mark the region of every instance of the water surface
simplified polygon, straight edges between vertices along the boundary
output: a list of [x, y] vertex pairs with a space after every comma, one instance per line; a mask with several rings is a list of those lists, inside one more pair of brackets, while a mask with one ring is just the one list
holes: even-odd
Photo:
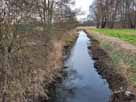
[[79, 36], [73, 48], [72, 48], [70, 57], [65, 61], [65, 66], [69, 67], [65, 69], [65, 73], [68, 75], [64, 78], [62, 85], [58, 85], [58, 87], [56, 90], [56, 94], [57, 96], [55, 101], [58, 102], [108, 102], [110, 98], [111, 94], [111, 90], [109, 88], [107, 81], [100, 76], [94, 66], [94, 61], [89, 53], [88, 46], [92, 45], [91, 44], [91, 42], [87, 36], [85, 32], [81, 31], [79, 32]]

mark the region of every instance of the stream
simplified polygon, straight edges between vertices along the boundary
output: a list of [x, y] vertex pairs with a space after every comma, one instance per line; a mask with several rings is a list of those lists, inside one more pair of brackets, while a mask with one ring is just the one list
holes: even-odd
[[91, 45], [91, 41], [87, 36], [87, 35], [84, 31], [80, 31], [79, 34], [79, 36], [75, 44], [71, 50], [71, 53], [69, 57], [65, 62], [65, 66], [68, 67], [64, 69], [66, 74], [66, 75], [63, 80], [59, 85], [57, 85], [56, 91], [56, 95], [55, 102], [109, 102], [109, 101], [111, 97], [112, 91], [111, 91], [107, 82], [105, 79], [103, 79], [101, 75], [99, 75], [94, 65], [95, 61], [93, 60], [91, 55], [87, 47]]

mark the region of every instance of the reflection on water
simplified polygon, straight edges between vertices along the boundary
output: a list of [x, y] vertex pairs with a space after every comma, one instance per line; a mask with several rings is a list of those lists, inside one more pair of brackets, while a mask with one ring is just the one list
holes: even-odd
[[102, 78], [97, 72], [94, 66], [94, 61], [88, 52], [88, 45], [91, 45], [91, 42], [85, 33], [86, 32], [81, 31], [78, 33], [80, 33], [76, 43], [71, 51], [71, 54], [68, 60], [66, 61], [65, 62], [65, 66], [69, 67], [66, 69], [65, 70], [67, 74], [67, 77], [65, 77], [63, 82], [60, 86], [59, 84], [58, 87], [56, 90], [57, 96], [55, 102], [108, 102], [110, 98], [111, 94], [111, 90], [110, 90], [106, 81], [107, 80], [102, 79]]

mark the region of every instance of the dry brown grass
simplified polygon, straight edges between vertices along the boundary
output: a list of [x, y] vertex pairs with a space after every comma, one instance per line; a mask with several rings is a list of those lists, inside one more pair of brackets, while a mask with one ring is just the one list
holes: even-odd
[[[6, 75], [0, 73], [1, 79], [3, 80], [0, 80], [0, 91], [4, 92], [0, 94], [0, 102], [29, 102], [27, 101], [35, 102], [39, 102], [47, 100], [49, 97], [49, 88], [51, 84], [55, 82], [57, 77], [61, 77], [62, 73], [61, 72], [63, 69], [63, 62], [64, 46], [68, 44], [72, 44], [74, 40], [75, 36], [73, 31], [69, 31], [71, 32], [61, 32], [61, 36], [58, 32], [58, 37], [52, 39], [47, 43], [45, 43], [45, 36], [42, 36], [42, 34], [33, 34], [33, 37], [26, 39], [24, 43], [26, 43], [30, 45], [29, 47], [25, 47], [21, 49], [11, 57], [10, 61], [10, 66]], [[5, 80], [1, 78], [3, 77], [7, 76], [8, 78], [6, 81], [6, 86], [3, 86], [4, 81]]]

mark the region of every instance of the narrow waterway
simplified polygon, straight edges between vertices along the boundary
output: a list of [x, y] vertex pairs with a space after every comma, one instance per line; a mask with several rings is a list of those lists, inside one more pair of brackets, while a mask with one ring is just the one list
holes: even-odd
[[89, 51], [87, 47], [91, 45], [91, 42], [86, 33], [82, 31], [80, 31], [79, 34], [79, 36], [74, 46], [71, 51], [70, 57], [65, 61], [65, 66], [67, 66], [67, 68], [65, 70], [66, 76], [61, 84], [59, 84], [56, 90], [56, 97], [55, 102], [109, 102], [111, 94], [111, 90], [109, 88], [107, 81], [100, 76], [94, 66], [94, 61], [91, 56]]

